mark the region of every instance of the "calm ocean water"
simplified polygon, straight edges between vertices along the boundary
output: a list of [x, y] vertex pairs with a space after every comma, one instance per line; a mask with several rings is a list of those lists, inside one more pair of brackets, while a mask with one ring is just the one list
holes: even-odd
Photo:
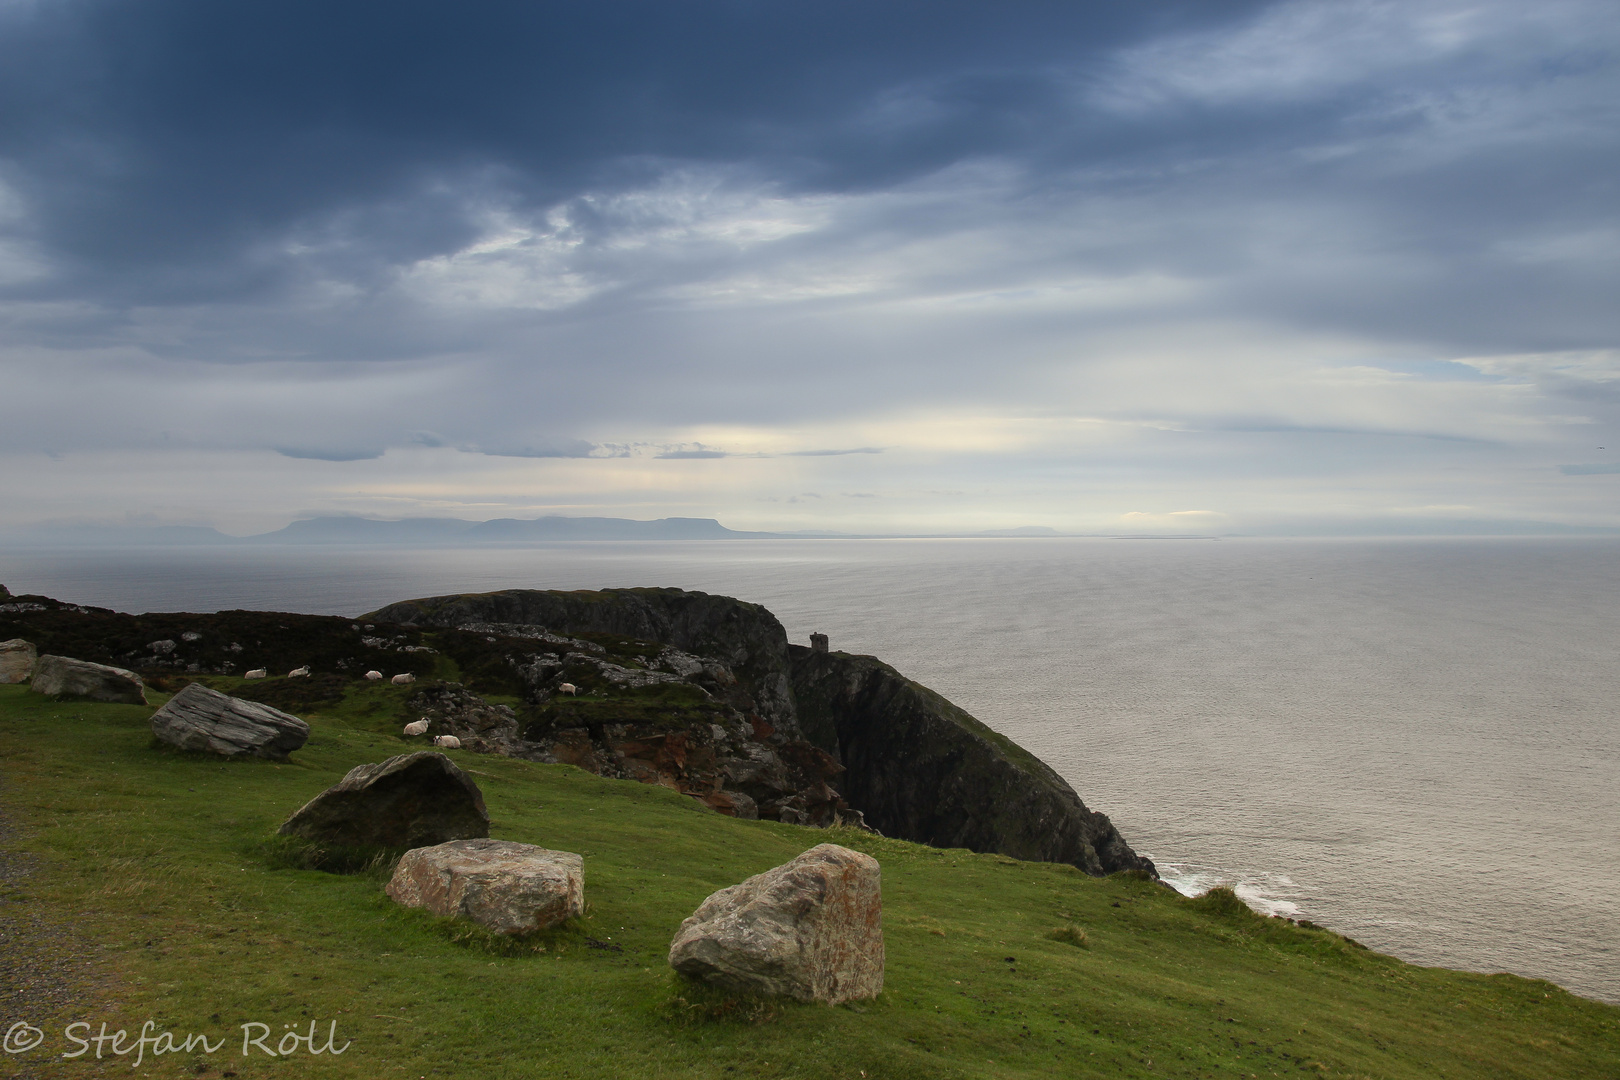
[[1312, 919], [1411, 962], [1544, 977], [1586, 995], [1620, 1003], [1620, 540], [1173, 541], [1024, 539], [573, 544], [489, 550], [304, 548], [0, 551], [0, 580], [13, 589], [131, 611], [257, 608], [354, 615], [402, 598], [510, 587], [681, 586], [765, 603], [798, 642], [821, 630], [837, 649], [873, 653], [952, 699], [1052, 764], [1183, 892], [1231, 883], [1257, 909]]

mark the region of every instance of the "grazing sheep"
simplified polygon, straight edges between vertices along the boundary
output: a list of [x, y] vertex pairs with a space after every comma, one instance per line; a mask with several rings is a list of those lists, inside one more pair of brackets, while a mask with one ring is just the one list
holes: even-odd
[[311, 674], [311, 670], [308, 664], [288, 672], [288, 678], [301, 677], [309, 677]]
[[571, 695], [577, 695], [577, 687], [571, 683], [563, 682], [558, 687], [558, 691], [564, 693]]
[[384, 677], [381, 672], [374, 670], [365, 673], [364, 677], [366, 680], [375, 681], [380, 680]]
[[460, 739], [454, 736], [443, 735], [434, 737], [433, 742], [435, 746], [451, 749], [461, 749], [461, 744]]
[[397, 685], [407, 685], [416, 682], [416, 675], [409, 673], [394, 675], [391, 680], [391, 683]]
[[425, 718], [405, 725], [403, 731], [406, 736], [418, 736], [426, 733], [430, 725], [430, 721]]
[[267, 669], [261, 668], [247, 671], [244, 676], [245, 679], [262, 679], [267, 677]]

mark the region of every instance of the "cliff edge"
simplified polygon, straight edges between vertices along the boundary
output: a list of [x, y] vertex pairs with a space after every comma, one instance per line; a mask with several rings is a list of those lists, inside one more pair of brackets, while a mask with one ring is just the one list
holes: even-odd
[[676, 589], [633, 588], [574, 592], [522, 590], [434, 597], [391, 604], [364, 618], [415, 626], [494, 632], [598, 633], [668, 644], [728, 666], [751, 698], [736, 700], [738, 708], [767, 720], [766, 735], [779, 752], [808, 742], [843, 767], [814, 770], [828, 784], [826, 806], [849, 805], [883, 834], [936, 846], [995, 852], [1026, 860], [1068, 863], [1096, 876], [1128, 869], [1155, 873], [1152, 862], [1134, 853], [1106, 815], [1090, 810], [1068, 784], [1040, 760], [934, 692], [907, 679], [875, 658], [817, 651], [789, 644], [780, 622], [764, 607], [725, 597]]
[[1024, 860], [1069, 863], [1095, 876], [1130, 869], [1157, 875], [1152, 862], [1133, 851], [1106, 815], [1088, 809], [1067, 782], [1040, 760], [938, 694], [906, 678], [873, 657], [820, 651], [789, 645], [794, 692], [802, 720], [810, 728], [832, 727], [838, 735], [837, 755], [847, 772], [840, 778], [843, 797], [882, 833], [939, 847], [963, 847], [980, 852], [996, 852]]

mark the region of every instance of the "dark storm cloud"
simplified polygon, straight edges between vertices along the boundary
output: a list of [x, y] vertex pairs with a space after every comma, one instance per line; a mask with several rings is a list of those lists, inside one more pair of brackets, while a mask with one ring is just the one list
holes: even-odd
[[731, 2], [395, 3], [87, 0], [11, 7], [0, 40], [0, 144], [11, 182], [34, 209], [29, 230], [82, 281], [142, 300], [198, 301], [251, 293], [277, 282], [286, 242], [327, 252], [328, 272], [354, 280], [387, 265], [454, 248], [474, 235], [465, 204], [481, 190], [540, 207], [591, 186], [637, 183], [668, 161], [743, 163], [792, 187], [841, 190], [891, 184], [975, 154], [1043, 152], [1066, 109], [1050, 72], [1156, 33], [1230, 18], [1258, 5], [1204, 0], [1142, 6], [1015, 0], [1003, 4], [830, 2], [811, 5]]

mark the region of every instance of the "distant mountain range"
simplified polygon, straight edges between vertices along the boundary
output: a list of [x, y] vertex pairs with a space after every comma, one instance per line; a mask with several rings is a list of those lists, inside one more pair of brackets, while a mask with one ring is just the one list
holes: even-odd
[[[321, 517], [295, 521], [282, 529], [245, 537], [232, 537], [205, 526], [39, 526], [10, 531], [8, 538], [14, 543], [71, 546], [211, 546], [265, 544], [289, 545], [316, 544], [459, 546], [567, 541], [778, 539], [857, 538], [857, 534], [818, 531], [800, 532], [751, 532], [728, 529], [712, 518], [666, 518], [646, 521], [620, 518], [547, 516], [535, 519], [497, 519], [480, 522], [449, 518], [416, 518], [385, 520], [351, 517]], [[965, 537], [1061, 536], [1045, 526], [956, 534]]]

